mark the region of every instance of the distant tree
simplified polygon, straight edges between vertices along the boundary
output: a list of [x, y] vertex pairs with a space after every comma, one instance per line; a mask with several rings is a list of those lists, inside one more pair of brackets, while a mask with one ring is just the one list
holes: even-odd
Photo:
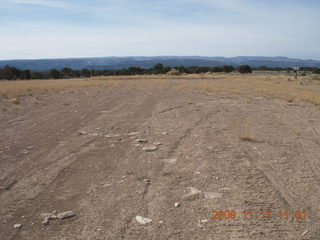
[[59, 79], [60, 77], [60, 72], [59, 71], [55, 69], [51, 69], [48, 73], [48, 78], [51, 79]]
[[243, 65], [239, 67], [239, 72], [242, 73], [252, 73], [252, 70], [250, 66], [248, 65]]
[[128, 74], [131, 75], [140, 75], [145, 73], [145, 69], [138, 67], [129, 67], [128, 70]]
[[234, 72], [234, 67], [231, 65], [226, 65], [221, 68], [223, 68], [223, 72], [227, 73], [232, 72]]
[[8, 65], [4, 67], [1, 71], [1, 77], [2, 79], [11, 80], [15, 80], [20, 78], [21, 71], [14, 67], [12, 67]]
[[165, 66], [163, 64], [159, 63], [157, 63], [157, 65], [156, 63], [152, 69], [152, 73], [155, 74], [161, 74], [165, 73]]
[[63, 68], [60, 72], [60, 74], [63, 79], [67, 79], [75, 77], [74, 76], [74, 71], [72, 69], [68, 68]]
[[30, 70], [24, 70], [22, 71], [21, 71], [20, 75], [20, 79], [24, 80], [28, 80], [32, 78], [31, 77]]
[[313, 70], [313, 73], [318, 74], [320, 74], [320, 68], [317, 68]]
[[84, 68], [86, 69], [82, 69], [80, 72], [80, 76], [83, 77], [91, 77], [91, 73], [88, 69]]

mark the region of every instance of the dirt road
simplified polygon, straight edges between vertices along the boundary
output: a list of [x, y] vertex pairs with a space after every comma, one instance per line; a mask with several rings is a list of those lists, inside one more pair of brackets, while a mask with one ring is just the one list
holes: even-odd
[[[147, 86], [122, 83], [118, 85], [81, 89], [71, 92], [50, 93], [33, 96], [25, 97], [17, 109], [0, 113], [0, 239], [60, 239], [276, 239], [320, 239], [320, 114], [319, 107], [304, 103], [297, 104], [277, 99], [272, 99], [257, 95], [232, 95], [223, 97], [197, 89], [178, 88], [178, 81], [171, 80]], [[73, 211], [77, 216], [65, 220], [53, 219], [43, 226], [44, 214], [54, 212]], [[136, 216], [152, 219], [148, 224], [141, 224], [136, 220]], [[232, 216], [226, 212], [216, 215], [215, 211], [234, 211]], [[142, 150], [150, 146], [157, 147], [155, 151]], [[18, 228], [14, 228], [14, 224], [23, 224]], [[230, 219], [212, 219], [229, 217]]]

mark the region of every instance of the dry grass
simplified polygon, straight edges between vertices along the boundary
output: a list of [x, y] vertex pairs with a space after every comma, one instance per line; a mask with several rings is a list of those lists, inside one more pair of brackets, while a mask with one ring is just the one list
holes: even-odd
[[[297, 81], [289, 82], [286, 74], [279, 75], [269, 74], [254, 74], [246, 75], [233, 73], [229, 74], [217, 73], [213, 74], [208, 73], [204, 74], [195, 74], [175, 76], [161, 75], [157, 75], [143, 76], [139, 75], [135, 76], [121, 76], [95, 77], [88, 80], [42, 80], [20, 81], [0, 81], [0, 96], [5, 99], [10, 99], [28, 95], [32, 95], [35, 93], [58, 92], [64, 90], [72, 92], [79, 88], [104, 86], [113, 87], [129, 86], [135, 88], [143, 89], [152, 93], [156, 88], [153, 86], [161, 86], [166, 87], [167, 81], [173, 81], [177, 90], [188, 89], [198, 89], [215, 93], [222, 97], [228, 97], [232, 94], [235, 95], [248, 96], [254, 94], [262, 95], [274, 98], [281, 98], [287, 100], [288, 102], [305, 101], [320, 105], [320, 85], [319, 76], [315, 75], [302, 77]], [[311, 83], [304, 85], [300, 85], [300, 79]]]
[[44, 93], [52, 91], [56, 92], [64, 90], [68, 90], [73, 91], [74, 89], [86, 87], [96, 86], [100, 86], [105, 85], [105, 82], [96, 80], [31, 80], [27, 81], [0, 81], [0, 94], [4, 99], [17, 98], [24, 96], [30, 95], [31, 96], [35, 93]]
[[[285, 99], [289, 102], [300, 101], [304, 101], [320, 105], [320, 81], [313, 80], [314, 76], [299, 77], [298, 81], [288, 82], [288, 75], [257, 75], [253, 74], [249, 75], [233, 74], [232, 75], [226, 74], [215, 74], [213, 80], [183, 81], [177, 87], [180, 89], [199, 89], [215, 93], [221, 96], [228, 96], [231, 94], [238, 94], [244, 96], [248, 96], [254, 94], [267, 96], [268, 97]], [[300, 79], [310, 83], [304, 85], [300, 85]]]

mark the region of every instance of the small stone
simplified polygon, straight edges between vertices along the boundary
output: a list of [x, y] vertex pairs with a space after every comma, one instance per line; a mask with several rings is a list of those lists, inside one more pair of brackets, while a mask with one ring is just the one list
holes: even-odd
[[200, 198], [201, 192], [201, 191], [193, 187], [189, 187], [187, 188], [188, 190], [188, 194], [184, 195], [182, 198], [185, 200], [190, 201]]
[[176, 202], [174, 205], [176, 208], [180, 206], [180, 203]]
[[85, 131], [81, 130], [77, 133], [80, 135], [86, 135], [88, 133]]
[[309, 230], [304, 231], [301, 235], [304, 236], [308, 234], [309, 232]]
[[22, 226], [22, 224], [14, 224], [14, 228], [21, 228]]
[[58, 219], [58, 216], [56, 215], [51, 215], [49, 218], [49, 220], [53, 220]]
[[141, 150], [148, 152], [152, 152], [157, 150], [157, 147], [155, 146], [149, 146], [145, 147]]
[[152, 222], [152, 219], [147, 218], [140, 216], [136, 216], [135, 218], [137, 222], [144, 225], [145, 224]]
[[219, 180], [219, 177], [216, 177], [216, 180]]
[[138, 132], [132, 132], [125, 135], [130, 136], [138, 135], [140, 133]]
[[65, 212], [59, 213], [58, 216], [59, 219], [65, 219], [70, 218], [75, 216], [74, 212], [72, 211], [67, 211]]
[[175, 164], [177, 160], [176, 158], [170, 158], [168, 159], [164, 159], [163, 161], [169, 164]]
[[161, 142], [157, 142], [153, 144], [159, 146], [163, 144]]
[[55, 210], [51, 213], [56, 214], [57, 214], [57, 211]]
[[117, 138], [121, 136], [120, 134], [107, 134], [103, 136], [106, 138]]
[[207, 219], [203, 220], [201, 220], [201, 223], [206, 223], [210, 221]]
[[204, 195], [206, 199], [213, 199], [222, 197], [222, 194], [221, 193], [211, 192], [205, 192]]
[[149, 141], [146, 139], [137, 139], [136, 141], [139, 143], [145, 143]]
[[48, 225], [49, 223], [49, 217], [46, 217], [42, 223], [42, 225]]

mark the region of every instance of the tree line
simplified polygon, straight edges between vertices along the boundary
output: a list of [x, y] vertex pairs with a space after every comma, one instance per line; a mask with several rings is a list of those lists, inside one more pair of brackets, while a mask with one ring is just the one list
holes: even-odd
[[[258, 67], [252, 68], [247, 65], [243, 65], [238, 67], [234, 67], [230, 65], [213, 67], [207, 66], [183, 66], [171, 67], [158, 63], [151, 68], [131, 67], [122, 69], [114, 70], [92, 70], [86, 69], [78, 70], [74, 70], [70, 68], [63, 68], [62, 70], [52, 69], [48, 71], [42, 71], [20, 70], [14, 67], [10, 66], [6, 66], [0, 69], [0, 80], [18, 80], [41, 79], [60, 79], [83, 78], [88, 78], [94, 76], [119, 76], [142, 75], [175, 73], [176, 74], [195, 74], [211, 72], [222, 72], [226, 73], [235, 72], [246, 73], [250, 73], [254, 70], [267, 71], [288, 71], [286, 72], [294, 71], [290, 68], [280, 68]], [[320, 68], [307, 67], [299, 69], [302, 71], [306, 71], [320, 74]]]

